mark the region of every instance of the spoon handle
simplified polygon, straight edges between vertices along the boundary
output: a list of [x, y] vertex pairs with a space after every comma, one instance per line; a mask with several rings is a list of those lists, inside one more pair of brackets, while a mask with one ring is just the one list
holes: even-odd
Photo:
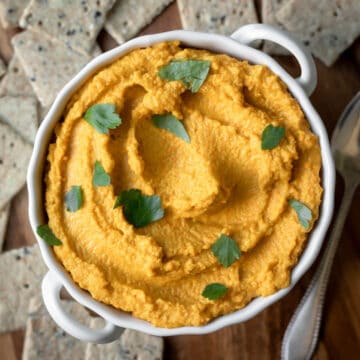
[[340, 238], [347, 214], [349, 210], [355, 190], [358, 184], [355, 180], [349, 179], [349, 181], [345, 181], [345, 191], [331, 235], [327, 243], [326, 248], [321, 261], [309, 286], [305, 294], [295, 312], [286, 330], [282, 346], [281, 357], [284, 360], [309, 360], [317, 344], [322, 314], [324, 299], [334, 257]]

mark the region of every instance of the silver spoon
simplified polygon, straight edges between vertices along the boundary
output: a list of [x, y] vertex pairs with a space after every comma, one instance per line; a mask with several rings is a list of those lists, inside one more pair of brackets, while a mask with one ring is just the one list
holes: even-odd
[[309, 286], [290, 322], [285, 333], [282, 346], [281, 357], [284, 360], [307, 360], [311, 358], [317, 344], [322, 315], [322, 312], [326, 290], [335, 254], [346, 217], [350, 207], [354, 193], [360, 181], [360, 92], [358, 92], [343, 112], [337, 124], [332, 136], [331, 145], [337, 171], [344, 177], [345, 185], [345, 191], [332, 232], [328, 241], [323, 257]]

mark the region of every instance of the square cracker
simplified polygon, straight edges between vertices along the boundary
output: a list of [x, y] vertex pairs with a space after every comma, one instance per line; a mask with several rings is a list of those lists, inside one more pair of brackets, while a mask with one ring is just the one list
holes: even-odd
[[[283, 6], [289, 1], [287, 0], [261, 0], [261, 11], [262, 23], [278, 27], [284, 30], [283, 26], [277, 22], [275, 13]], [[269, 41], [265, 41], [263, 47], [263, 51], [270, 54], [283, 55], [289, 55], [289, 53], [286, 49], [279, 45], [275, 43]]]
[[[92, 59], [93, 55], [90, 55], [77, 52], [68, 47], [64, 43], [52, 38], [45, 34], [38, 33], [28, 30], [18, 34], [12, 38], [12, 42], [15, 52], [19, 59], [41, 104], [45, 107], [51, 105], [57, 94], [63, 87], [85, 65]], [[95, 47], [94, 54], [98, 54], [100, 52], [98, 47]]]
[[147, 25], [169, 5], [174, 0], [145, 0], [140, 2], [136, 2], [131, 0], [117, 0], [116, 4], [110, 12], [105, 25], [106, 29], [109, 33], [118, 43], [122, 43], [136, 35], [139, 31]]
[[[158, 360], [162, 359], [163, 349], [163, 338], [145, 334], [134, 330], [126, 329], [118, 340], [108, 344], [93, 344], [89, 343], [87, 346], [85, 356], [85, 360], [131, 360], [135, 359], [142, 360]], [[93, 318], [91, 322], [91, 328], [98, 328], [104, 326], [104, 321], [100, 318]]]
[[2, 251], [3, 245], [6, 231], [7, 227], [8, 220], [10, 211], [10, 203], [7, 203], [4, 207], [0, 209], [0, 254]]
[[5, 96], [0, 98], [0, 121], [8, 124], [26, 140], [30, 143], [34, 143], [36, 133], [38, 126], [38, 120], [37, 101], [34, 97], [22, 96]]
[[0, 22], [4, 28], [11, 28], [18, 27], [20, 18], [25, 8], [28, 4], [30, 0], [0, 0]]
[[40, 288], [42, 279], [46, 271], [46, 267], [43, 263], [38, 245], [35, 245], [13, 250], [0, 254], [0, 333], [15, 330], [25, 326], [28, 315], [29, 298], [30, 299], [41, 292]]
[[[134, 330], [126, 329], [119, 339], [109, 344], [88, 344], [86, 348], [85, 360], [131, 360], [135, 359], [144, 360], [161, 360], [164, 346], [164, 342], [163, 338], [142, 333]], [[91, 327], [96, 328], [104, 326], [104, 321], [100, 318], [93, 318], [91, 321]]]
[[50, 109], [51, 106], [47, 106], [45, 107], [40, 105], [38, 108], [39, 118], [39, 122], [42, 122], [45, 118]]
[[116, 0], [89, 0], [85, 1], [81, 0], [31, 0], [30, 5], [26, 8], [20, 21], [20, 25], [24, 28], [30, 29], [39, 32], [45, 32], [51, 36], [62, 41], [68, 46], [81, 52], [90, 53], [94, 46], [98, 34], [103, 26], [106, 19], [106, 14], [114, 4]]
[[15, 53], [10, 61], [7, 72], [1, 80], [0, 85], [0, 96], [7, 95], [11, 95], [15, 96], [22, 95], [35, 96], [34, 90], [33, 90], [27, 77], [19, 60]]
[[284, 26], [287, 30], [292, 32], [310, 49], [313, 54], [328, 66], [332, 65], [338, 57], [357, 37], [360, 33], [360, 9], [359, 0], [349, 0], [341, 2], [337, 0], [308, 0], [304, 1], [290, 0], [287, 4], [280, 8], [276, 15], [277, 21]]
[[2, 77], [6, 72], [6, 67], [2, 59], [0, 57], [0, 77]]
[[240, 26], [251, 23], [257, 23], [258, 19], [253, 1], [245, 0], [232, 0], [228, 1], [208, 0], [200, 0], [196, 1], [190, 0], [179, 0], [178, 3], [182, 24], [185, 29], [229, 35], [239, 28]]
[[25, 73], [19, 60], [15, 54], [14, 54], [9, 64], [7, 73], [5, 75], [2, 79], [0, 83], [0, 96], [7, 95], [11, 95], [16, 96], [20, 95], [31, 96], [36, 96]]
[[122, 335], [120, 339], [121, 346], [130, 354], [130, 359], [136, 358], [139, 359], [152, 359], [154, 360], [162, 358], [164, 343], [162, 338], [150, 335], [136, 331], [128, 329], [126, 329]]
[[32, 146], [19, 135], [7, 124], [0, 122], [0, 189], [1, 187], [0, 196], [0, 208], [3, 208], [11, 199], [23, 186], [26, 180], [26, 173], [28, 164], [32, 151]]
[[[49, 315], [45, 307], [41, 298], [38, 296], [31, 299], [29, 306], [28, 313], [29, 317], [26, 323], [26, 330], [22, 360], [35, 360], [39, 359], [54, 360], [84, 359], [85, 350], [87, 343], [74, 338], [66, 333], [60, 328], [56, 324]], [[65, 311], [84, 325], [88, 325], [91, 318], [86, 309], [75, 301], [63, 300], [62, 305]]]

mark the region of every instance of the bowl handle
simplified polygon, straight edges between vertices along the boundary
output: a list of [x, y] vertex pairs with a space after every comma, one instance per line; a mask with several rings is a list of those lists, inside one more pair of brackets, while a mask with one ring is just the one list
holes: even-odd
[[301, 75], [296, 80], [304, 90], [309, 97], [316, 87], [317, 81], [317, 73], [315, 64], [312, 56], [308, 49], [299, 41], [296, 39], [289, 33], [269, 25], [263, 24], [249, 24], [251, 25], [246, 25], [240, 28], [231, 35], [231, 38], [245, 45], [248, 45], [256, 40], [268, 40], [277, 43], [292, 53], [299, 63], [301, 70]]
[[106, 343], [111, 342], [119, 338], [124, 329], [120, 328], [105, 320], [106, 324], [104, 328], [100, 329], [91, 329], [71, 317], [63, 308], [60, 299], [60, 293], [62, 285], [53, 273], [50, 270], [43, 279], [42, 284], [42, 293], [45, 305], [50, 315], [58, 326], [59, 326], [66, 332], [77, 339], [88, 342], [99, 343]]

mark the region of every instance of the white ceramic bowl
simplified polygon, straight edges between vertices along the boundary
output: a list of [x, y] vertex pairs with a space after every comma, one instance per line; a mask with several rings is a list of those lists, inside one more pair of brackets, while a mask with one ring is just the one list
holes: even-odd
[[[318, 254], [332, 215], [335, 180], [335, 173], [327, 133], [321, 120], [308, 98], [316, 86], [317, 78], [314, 61], [307, 50], [287, 33], [263, 24], [254, 24], [242, 27], [229, 37], [211, 34], [180, 30], [139, 37], [97, 57], [86, 66], [62, 89], [40, 127], [36, 137], [34, 149], [28, 171], [27, 180], [29, 195], [29, 213], [31, 226], [35, 235], [37, 226], [44, 223], [43, 170], [49, 142], [55, 125], [62, 114], [65, 106], [71, 97], [91, 76], [110, 63], [136, 48], [145, 47], [164, 41], [179, 40], [186, 46], [208, 50], [219, 53], [224, 53], [239, 59], [245, 59], [252, 63], [266, 65], [286, 83], [290, 91], [300, 104], [313, 130], [320, 140], [322, 159], [322, 184], [324, 191], [320, 216], [309, 237], [307, 245], [299, 261], [292, 271], [290, 286], [267, 297], [258, 297], [242, 309], [220, 317], [203, 326], [194, 327], [162, 328], [155, 327], [148, 322], [136, 318], [131, 315], [99, 302], [77, 286], [62, 266], [56, 259], [52, 250], [42, 239], [36, 236], [45, 262], [49, 269], [42, 283], [42, 291], [45, 304], [50, 314], [57, 324], [74, 337], [91, 342], [104, 343], [116, 339], [124, 328], [130, 328], [154, 335], [167, 336], [185, 334], [205, 334], [235, 323], [242, 322], [252, 317], [288, 293], [301, 277], [310, 267]], [[60, 290], [63, 286], [76, 301], [104, 318], [106, 322], [105, 328], [98, 330], [90, 329], [79, 323], [63, 310], [59, 298]], [[296, 58], [301, 68], [301, 76], [295, 80], [279, 64], [266, 54], [249, 46], [252, 41], [265, 39], [273, 41], [288, 49]]]

